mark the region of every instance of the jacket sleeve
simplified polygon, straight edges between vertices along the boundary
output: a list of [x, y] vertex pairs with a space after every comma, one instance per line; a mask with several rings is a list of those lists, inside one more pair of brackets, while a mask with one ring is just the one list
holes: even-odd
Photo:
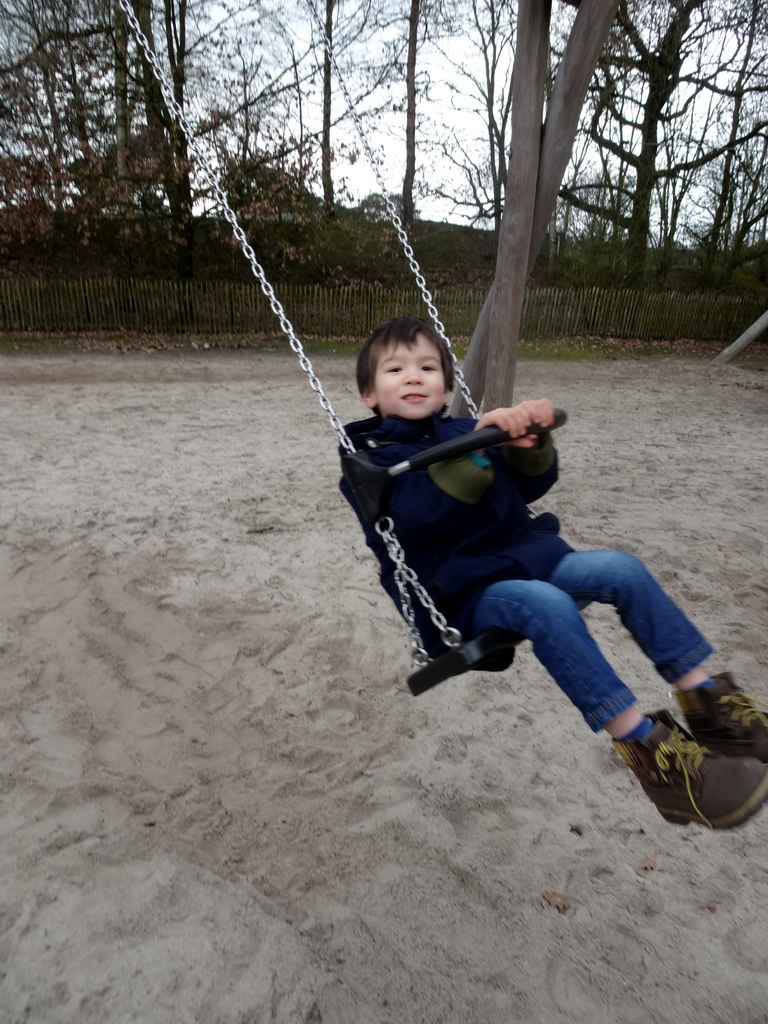
[[501, 459], [513, 478], [525, 502], [532, 502], [543, 496], [554, 484], [558, 478], [558, 457], [550, 433], [541, 434], [539, 447], [529, 449], [504, 446], [501, 450]]
[[484, 460], [484, 465], [472, 460], [470, 456], [466, 455], [433, 464], [427, 471], [430, 478], [437, 487], [451, 497], [467, 505], [474, 505], [479, 502], [494, 479], [494, 473], [490, 461]]

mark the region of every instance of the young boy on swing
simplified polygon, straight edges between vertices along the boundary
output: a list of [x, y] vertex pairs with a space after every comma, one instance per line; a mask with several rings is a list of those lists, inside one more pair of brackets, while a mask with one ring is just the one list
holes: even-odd
[[[526, 505], [544, 495], [558, 478], [557, 457], [550, 434], [530, 435], [530, 426], [552, 424], [553, 405], [547, 398], [487, 412], [478, 420], [451, 417], [446, 408], [454, 377], [450, 355], [436, 332], [420, 318], [402, 317], [383, 324], [365, 341], [357, 360], [357, 383], [364, 402], [375, 415], [345, 427], [357, 450], [365, 449], [376, 464], [391, 466], [454, 436], [489, 426], [501, 427], [513, 437], [508, 443], [396, 476], [386, 506], [408, 563], [450, 624], [469, 636], [496, 626], [530, 638], [534, 653], [595, 732], [604, 729], [664, 819], [681, 825], [694, 820], [713, 828], [730, 828], [745, 822], [768, 797], [768, 719], [753, 700], [735, 686], [729, 673], [711, 676], [703, 664], [714, 650], [636, 557], [619, 551], [575, 551], [559, 535], [559, 523], [551, 513], [533, 517]], [[592, 600], [613, 605], [624, 625], [667, 683], [671, 683], [689, 730], [682, 728], [665, 708], [647, 715], [637, 709], [635, 696], [608, 664], [578, 611]], [[357, 511], [369, 545], [381, 561], [381, 583], [400, 607], [393, 565], [380, 536], [360, 514], [347, 481], [342, 478], [341, 489]], [[415, 601], [416, 624], [431, 655], [442, 652], [440, 637], [428, 613]]]

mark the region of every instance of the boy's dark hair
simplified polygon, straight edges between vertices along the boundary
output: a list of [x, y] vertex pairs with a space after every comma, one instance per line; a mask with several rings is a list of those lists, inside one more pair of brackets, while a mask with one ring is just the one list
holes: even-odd
[[441, 365], [447, 391], [452, 391], [454, 384], [454, 369], [452, 359], [445, 343], [432, 326], [418, 317], [396, 317], [384, 323], [374, 330], [361, 347], [357, 360], [356, 376], [358, 389], [361, 395], [373, 388], [376, 368], [382, 352], [401, 343], [410, 349], [417, 344], [417, 334], [422, 333], [435, 345], [440, 354]]

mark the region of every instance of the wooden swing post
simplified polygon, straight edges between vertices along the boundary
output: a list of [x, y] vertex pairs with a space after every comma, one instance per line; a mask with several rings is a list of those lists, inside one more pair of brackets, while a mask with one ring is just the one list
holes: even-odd
[[[464, 367], [465, 377], [478, 402], [484, 399], [486, 409], [506, 405], [512, 401], [525, 286], [544, 236], [570, 156], [587, 88], [618, 7], [618, 0], [581, 0], [571, 5], [579, 6], [566, 49], [558, 69], [545, 120], [542, 126], [552, 0], [519, 0], [511, 123], [511, 149], [506, 197], [500, 232], [495, 279], [478, 320]], [[461, 410], [460, 399], [453, 404], [455, 413]]]
[[490, 312], [489, 349], [486, 365], [485, 390], [488, 409], [510, 404], [504, 397], [513, 393], [517, 347], [521, 317], [518, 312], [527, 277], [540, 159], [541, 129], [548, 60], [551, 0], [521, 0], [518, 7], [517, 39], [513, 73], [511, 120], [512, 149], [509, 164], [506, 197], [498, 241], [495, 290]]
[[758, 340], [763, 335], [768, 333], [768, 310], [763, 315], [741, 334], [739, 338], [715, 357], [712, 361], [717, 364], [727, 364], [733, 359], [752, 342]]

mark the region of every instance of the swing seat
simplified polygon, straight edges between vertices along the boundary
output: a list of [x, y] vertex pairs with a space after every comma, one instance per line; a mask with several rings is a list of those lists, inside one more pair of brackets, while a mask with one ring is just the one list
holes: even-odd
[[503, 671], [512, 664], [516, 646], [523, 638], [521, 634], [496, 627], [492, 627], [470, 640], [464, 641], [457, 647], [448, 649], [445, 653], [434, 659], [411, 674], [408, 679], [408, 686], [415, 697], [454, 675], [458, 675], [470, 670], [487, 671]]

